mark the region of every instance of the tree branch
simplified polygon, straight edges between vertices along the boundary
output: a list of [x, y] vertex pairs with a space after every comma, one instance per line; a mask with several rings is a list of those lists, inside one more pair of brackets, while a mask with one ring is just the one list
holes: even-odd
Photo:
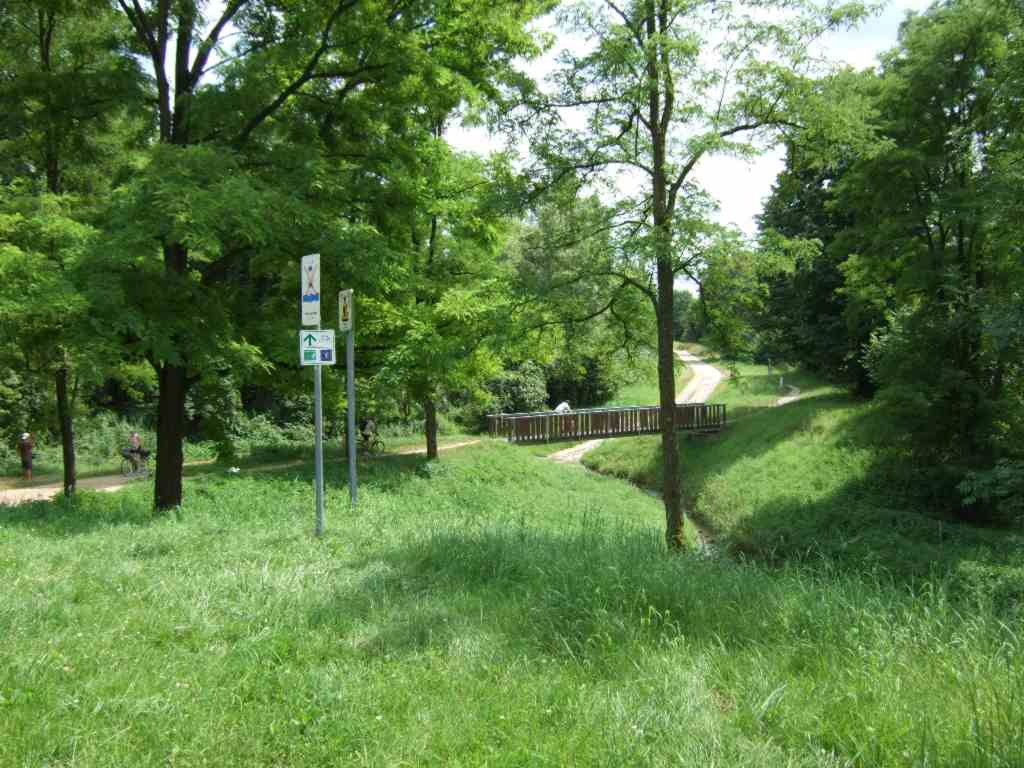
[[284, 104], [290, 96], [297, 92], [305, 83], [314, 78], [315, 73], [321, 59], [330, 47], [330, 37], [334, 26], [343, 13], [356, 5], [359, 0], [343, 0], [336, 7], [329, 17], [321, 34], [320, 42], [301, 73], [290, 83], [266, 106], [258, 112], [247, 122], [234, 142], [238, 146], [244, 144], [255, 130]]

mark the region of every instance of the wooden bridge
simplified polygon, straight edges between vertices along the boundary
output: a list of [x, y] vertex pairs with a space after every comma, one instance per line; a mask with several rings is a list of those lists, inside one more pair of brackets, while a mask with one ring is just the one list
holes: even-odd
[[[489, 430], [491, 437], [504, 437], [512, 443], [534, 443], [567, 440], [606, 438], [660, 433], [660, 406], [624, 407], [584, 409], [564, 413], [546, 412], [499, 414], [488, 415]], [[675, 429], [702, 432], [720, 431], [726, 424], [726, 406], [722, 404], [697, 404], [688, 403], [675, 405]]]

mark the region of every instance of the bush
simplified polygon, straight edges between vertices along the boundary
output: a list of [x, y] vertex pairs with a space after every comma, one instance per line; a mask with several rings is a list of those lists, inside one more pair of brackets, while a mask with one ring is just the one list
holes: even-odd
[[504, 412], [529, 412], [543, 410], [548, 396], [545, 373], [542, 367], [533, 361], [527, 361], [515, 369], [506, 371], [486, 385], [495, 398], [494, 409]]
[[232, 440], [236, 451], [240, 453], [250, 453], [255, 449], [260, 448], [273, 450], [278, 449], [290, 449], [310, 446], [314, 443], [315, 435], [312, 423], [308, 421], [295, 421], [282, 425], [277, 424], [268, 415], [260, 414], [250, 416], [243, 413], [236, 418]]
[[964, 505], [977, 507], [980, 515], [996, 522], [1009, 523], [1024, 523], [1024, 461], [1001, 460], [990, 470], [969, 472], [966, 478], [958, 485]]
[[547, 368], [547, 383], [548, 403], [552, 405], [565, 400], [574, 408], [597, 406], [611, 399], [617, 391], [615, 368], [615, 362], [609, 357], [584, 356], [579, 361], [559, 360]]

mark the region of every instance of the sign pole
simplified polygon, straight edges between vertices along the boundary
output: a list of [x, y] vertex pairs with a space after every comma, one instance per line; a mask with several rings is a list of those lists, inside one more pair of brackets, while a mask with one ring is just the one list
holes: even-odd
[[314, 369], [315, 431], [315, 485], [316, 507], [316, 527], [315, 532], [318, 537], [323, 535], [325, 528], [324, 498], [323, 459], [322, 391], [322, 366], [316, 365]]
[[334, 347], [333, 330], [325, 334], [320, 334], [321, 326], [320, 254], [304, 255], [300, 261], [300, 312], [302, 326], [315, 326], [317, 333], [299, 331], [300, 365], [311, 365], [315, 368], [314, 375], [315, 464], [315, 497], [316, 511], [315, 534], [321, 537], [325, 529], [324, 513], [322, 395], [322, 365], [334, 365]]
[[354, 383], [354, 318], [353, 291], [350, 289], [339, 292], [339, 331], [346, 332], [347, 409], [347, 442], [350, 496], [352, 508], [356, 508], [357, 498], [356, 441], [355, 424], [355, 415], [356, 407]]
[[354, 379], [354, 328], [347, 333], [346, 348], [347, 392], [348, 411], [347, 415], [348, 451], [348, 461], [351, 504], [354, 510], [357, 502], [357, 483], [355, 433], [355, 402]]

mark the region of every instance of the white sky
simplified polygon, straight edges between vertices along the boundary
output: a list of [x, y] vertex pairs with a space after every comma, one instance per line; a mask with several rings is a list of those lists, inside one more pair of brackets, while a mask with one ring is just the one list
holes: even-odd
[[[712, 157], [702, 160], [696, 170], [696, 178], [707, 191], [720, 202], [719, 218], [720, 222], [734, 224], [750, 236], [756, 229], [754, 217], [761, 212], [762, 202], [770, 193], [773, 182], [783, 167], [782, 149], [774, 149], [753, 160], [722, 157]], [[930, 0], [894, 0], [881, 14], [868, 20], [855, 30], [831, 33], [821, 41], [817, 53], [859, 69], [877, 64], [877, 55], [895, 45], [899, 25], [908, 10], [924, 11]], [[449, 141], [459, 150], [486, 153], [503, 147], [504, 138], [489, 135], [485, 129], [454, 127], [446, 134]], [[552, 70], [556, 53], [565, 45], [560, 39], [555, 45], [553, 51], [528, 67], [530, 74], [539, 80]]]

